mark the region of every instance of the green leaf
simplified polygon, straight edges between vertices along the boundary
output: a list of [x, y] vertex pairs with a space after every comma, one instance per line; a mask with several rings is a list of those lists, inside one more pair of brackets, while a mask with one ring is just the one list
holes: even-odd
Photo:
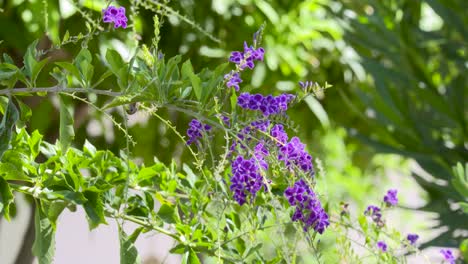
[[47, 63], [49, 60], [49, 58], [45, 58], [34, 65], [32, 69], [31, 78], [32, 84], [35, 85], [37, 78], [39, 74], [43, 68]]
[[20, 108], [20, 120], [25, 123], [26, 122], [29, 120], [32, 115], [32, 111], [31, 108], [20, 100], [17, 100], [19, 108]]
[[54, 231], [56, 230], [56, 223], [59, 216], [67, 206], [67, 202], [61, 201], [51, 201], [53, 202], [43, 204], [44, 210], [47, 214], [47, 216], [52, 226]]
[[104, 208], [102, 198], [100, 193], [89, 191], [84, 191], [83, 194], [87, 200], [83, 205], [87, 215], [90, 229], [93, 229], [102, 223], [107, 224], [105, 220], [104, 213]]
[[157, 214], [164, 222], [169, 223], [175, 223], [176, 221], [176, 219], [174, 207], [170, 206], [167, 204], [163, 204], [160, 208]]
[[67, 105], [64, 101], [64, 97], [65, 96], [61, 95], [59, 96], [60, 102], [60, 120], [59, 139], [62, 149], [63, 153], [65, 153], [68, 148], [73, 140], [75, 135], [74, 133], [73, 122], [73, 107], [69, 105]]
[[8, 184], [5, 179], [1, 178], [0, 179], [0, 214], [3, 214], [5, 218], [9, 221], [10, 221], [10, 207], [13, 203], [14, 201], [14, 197], [12, 192]]
[[38, 264], [51, 264], [55, 253], [55, 232], [53, 227], [50, 221], [47, 216], [43, 212], [41, 207], [38, 202], [37, 205], [35, 215], [35, 239], [32, 250], [34, 255], [38, 258]]
[[190, 80], [191, 82], [192, 87], [198, 100], [202, 99], [202, 92], [201, 81], [199, 77], [193, 72], [193, 68], [191, 63], [189, 59], [187, 61], [183, 63], [181, 71], [182, 71], [182, 78], [186, 78]]
[[118, 52], [114, 50], [110, 49], [108, 49], [106, 55], [106, 59], [109, 65], [109, 67], [113, 74], [116, 75], [119, 81], [119, 84], [122, 90], [126, 88], [128, 83], [128, 77], [127, 66]]
[[22, 167], [18, 168], [15, 164], [11, 163], [0, 163], [0, 176], [4, 178], [6, 180], [14, 180], [21, 181], [21, 180], [32, 181], [27, 177], [25, 176], [21, 168]]
[[73, 64], [69, 62], [55, 62], [55, 64], [64, 69], [74, 77], [78, 80], [81, 80], [80, 73], [77, 67]]
[[195, 251], [191, 248], [184, 254], [182, 261], [182, 264], [201, 264], [200, 260], [197, 255]]
[[11, 139], [12, 131], [15, 124], [19, 117], [19, 115], [18, 111], [11, 98], [10, 98], [5, 112], [2, 120], [0, 124], [0, 161], [4, 152], [8, 149], [9, 143]]
[[[120, 263], [123, 264], [132, 264], [141, 263], [140, 259], [139, 259], [137, 250], [134, 244], [135, 241], [138, 235], [132, 235], [131, 237], [127, 237], [127, 236], [123, 230], [119, 227], [120, 252]], [[137, 229], [138, 233], [141, 232], [141, 229]]]
[[29, 77], [31, 77], [33, 73], [33, 69], [35, 68], [37, 63], [36, 58], [36, 53], [37, 55], [36, 49], [36, 45], [37, 47], [38, 40], [35, 40], [34, 42], [29, 45], [23, 59], [25, 70], [25, 75]]

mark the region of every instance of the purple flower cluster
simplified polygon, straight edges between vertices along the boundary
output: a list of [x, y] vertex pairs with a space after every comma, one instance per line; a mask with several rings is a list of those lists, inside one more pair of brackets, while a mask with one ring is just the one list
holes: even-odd
[[290, 94], [282, 94], [275, 97], [271, 95], [264, 96], [260, 94], [241, 93], [238, 98], [238, 102], [237, 102], [239, 106], [245, 109], [254, 110], [260, 110], [264, 116], [268, 116], [273, 114], [277, 114], [286, 111], [290, 102], [296, 97]]
[[114, 28], [123, 27], [121, 28], [126, 28], [127, 26], [127, 18], [125, 14], [125, 9], [124, 7], [120, 7], [118, 8], [113, 6], [109, 6], [107, 9], [103, 9], [102, 11], [103, 15], [103, 22], [108, 23], [114, 23]]
[[377, 243], [377, 247], [383, 252], [387, 252], [387, 244], [383, 241], [378, 241]]
[[270, 134], [276, 141], [276, 145], [279, 146], [283, 146], [288, 140], [288, 136], [284, 129], [283, 125], [279, 124], [277, 124], [273, 126], [270, 132]]
[[255, 65], [254, 66], [254, 61], [263, 61], [264, 55], [264, 49], [260, 47], [260, 48], [256, 49], [252, 46], [249, 47], [247, 43], [245, 41], [244, 44], [244, 50], [243, 52], [239, 51], [235, 51], [231, 53], [229, 60], [237, 65], [238, 65], [240, 70], [243, 70], [247, 67], [251, 69], [253, 69]]
[[194, 119], [189, 123], [189, 127], [187, 131], [187, 135], [189, 136], [189, 140], [187, 142], [189, 145], [193, 143], [198, 141], [198, 139], [202, 138], [204, 132], [209, 131], [211, 130], [211, 126], [210, 126], [206, 124], [202, 124], [199, 120], [195, 119]]
[[383, 200], [387, 205], [388, 206], [396, 206], [398, 202], [397, 194], [397, 190], [395, 189], [392, 189], [388, 190], [386, 195], [385, 195]]
[[381, 209], [378, 207], [373, 205], [369, 205], [364, 213], [366, 215], [371, 217], [371, 218], [375, 223], [380, 224], [382, 223], [382, 216]]
[[456, 258], [453, 254], [451, 250], [447, 249], [443, 249], [441, 250], [440, 251], [440, 252], [443, 256], [445, 261], [449, 263], [450, 264], [455, 264], [456, 262]]
[[255, 158], [248, 159], [244, 159], [242, 156], [238, 156], [232, 163], [232, 173], [230, 190], [234, 193], [233, 197], [241, 206], [245, 203], [247, 199], [247, 195], [250, 193], [253, 199], [264, 184], [263, 183], [263, 178], [260, 173], [260, 169], [257, 163]]
[[323, 208], [320, 202], [317, 198], [315, 194], [305, 181], [302, 179], [295, 183], [293, 187], [288, 187], [284, 193], [288, 201], [291, 206], [296, 206], [296, 209], [292, 217], [292, 221], [300, 221], [304, 223], [304, 231], [307, 231], [311, 226], [318, 233], [322, 234], [326, 228], [329, 224], [329, 219], [328, 215]]
[[411, 245], [415, 245], [417, 240], [418, 240], [419, 236], [420, 235], [414, 234], [408, 234], [407, 237], [407, 239]]
[[315, 174], [312, 162], [312, 157], [305, 150], [305, 146], [298, 137], [293, 137], [291, 140], [279, 148], [279, 152], [278, 159], [284, 161], [286, 167], [290, 168], [293, 166], [297, 166], [303, 171], [313, 176]]
[[225, 75], [224, 78], [225, 79], [227, 80], [227, 84], [226, 84], [228, 88], [234, 87], [236, 91], [239, 91], [240, 88], [239, 85], [242, 81], [241, 77], [240, 79], [240, 74], [236, 72], [232, 71], [231, 72], [231, 73]]

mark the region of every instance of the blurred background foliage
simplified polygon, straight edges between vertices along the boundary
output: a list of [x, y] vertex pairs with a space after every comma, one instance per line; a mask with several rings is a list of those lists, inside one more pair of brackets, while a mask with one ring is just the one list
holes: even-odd
[[[386, 178], [385, 168], [408, 168], [408, 163], [401, 157], [415, 160], [420, 169], [404, 170], [427, 192], [428, 202], [420, 210], [437, 213], [438, 225], [433, 228], [443, 227], [441, 234], [424, 245], [455, 246], [467, 235], [467, 217], [455, 202], [467, 200], [466, 195], [457, 192], [450, 183], [454, 164], [468, 162], [467, 109], [467, 19], [468, 2], [464, 0], [391, 0], [387, 1], [329, 0], [211, 0], [181, 0], [177, 1], [152, 1], [154, 5], [138, 7], [136, 16], [130, 17], [134, 27], [115, 31], [108, 28], [87, 45], [101, 54], [93, 59], [102, 60], [108, 47], [112, 47], [129, 59], [135, 52], [135, 40], [150, 45], [154, 30], [153, 17], [155, 11], [169, 15], [162, 22], [160, 48], [167, 58], [180, 54], [191, 60], [195, 70], [225, 62], [232, 50], [241, 50], [244, 41], [252, 43], [252, 35], [264, 22], [266, 26], [262, 44], [266, 51], [265, 63], [259, 64], [252, 73], [252, 78], [244, 77], [243, 89], [263, 93], [295, 92], [299, 89], [297, 82], [307, 80], [334, 85], [321, 98], [310, 98], [287, 113], [300, 129], [296, 130], [314, 157], [320, 158], [319, 166], [328, 173], [320, 183], [331, 202], [352, 201], [361, 209], [372, 200], [379, 200], [385, 187], [399, 185]], [[38, 39], [41, 49], [87, 36], [86, 23], [99, 23], [106, 1], [94, 0], [0, 0], [0, 53], [8, 52], [19, 66], [28, 43]], [[138, 113], [130, 119], [131, 131], [137, 144], [132, 151], [135, 157], [148, 164], [155, 156], [168, 164], [173, 157], [178, 163], [191, 163], [190, 157], [181, 141], [159, 121]], [[87, 137], [97, 148], [113, 150], [116, 154], [125, 144], [124, 139], [104, 115], [77, 102], [75, 108], [76, 145], [81, 145]], [[38, 97], [24, 98], [34, 110], [29, 129], [37, 129], [50, 140], [56, 140], [59, 124], [56, 101]], [[79, 50], [81, 45], [65, 45], [47, 54], [55, 61], [71, 59]], [[191, 118], [173, 112], [162, 112], [182, 133]], [[183, 16], [193, 20], [212, 37], [208, 37], [183, 20]], [[37, 83], [41, 86], [52, 86], [52, 77], [43, 75]], [[101, 84], [102, 89], [110, 89], [117, 85], [110, 80]], [[104, 105], [106, 98], [88, 98], [98, 105]], [[95, 71], [103, 73], [106, 67], [102, 63]], [[121, 5], [129, 7], [129, 1], [114, 1]], [[397, 154], [379, 158], [378, 154]], [[181, 17], [169, 10], [177, 10]], [[111, 111], [115, 119], [121, 118]], [[77, 6], [85, 8], [79, 12]]]

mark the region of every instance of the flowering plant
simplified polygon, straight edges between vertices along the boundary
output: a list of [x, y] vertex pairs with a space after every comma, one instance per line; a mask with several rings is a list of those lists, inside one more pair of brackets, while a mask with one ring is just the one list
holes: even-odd
[[[53, 262], [54, 240], [58, 217], [65, 209], [76, 210], [77, 205], [84, 208], [91, 230], [114, 219], [119, 227], [121, 263], [138, 263], [139, 259], [134, 242], [143, 232], [158, 232], [171, 238], [177, 243], [169, 252], [182, 255], [185, 263], [215, 262], [236, 263], [250, 262], [283, 263], [307, 262], [307, 257], [300, 257], [304, 251], [318, 262], [325, 262], [323, 254], [328, 250], [334, 254], [333, 260], [357, 262], [370, 258], [384, 262], [405, 261], [405, 254], [417, 252], [418, 235], [412, 234], [402, 237], [385, 223], [384, 212], [398, 205], [397, 190], [389, 190], [382, 200], [382, 206], [370, 205], [365, 212], [353, 217], [345, 204], [340, 210], [327, 202], [328, 195], [316, 186], [326, 173], [314, 167], [317, 161], [295, 133], [287, 114], [289, 108], [327, 88], [312, 82], [300, 83], [301, 91], [297, 94], [282, 93], [278, 95], [246, 92], [242, 86], [245, 73], [263, 61], [267, 50], [261, 47], [263, 27], [252, 36], [252, 46], [244, 42], [242, 51], [233, 51], [227, 62], [211, 70], [206, 68], [196, 73], [189, 59], [181, 64], [180, 55], [167, 59], [158, 47], [161, 16], [154, 16], [155, 33], [151, 47], [138, 44], [135, 53], [127, 62], [118, 51], [109, 48], [103, 55], [87, 47], [104, 23], [113, 24], [115, 31], [135, 27], [126, 15], [125, 8], [109, 5], [102, 12], [102, 23], [92, 24], [86, 37], [80, 38], [82, 47], [72, 60], [51, 63], [47, 55], [52, 50], [37, 50], [37, 42], [31, 43], [24, 57], [24, 66], [18, 67], [6, 53], [0, 63], [0, 79], [3, 117], [0, 127], [0, 212], [8, 220], [15, 206], [14, 193], [24, 193], [32, 198], [36, 207], [36, 239], [32, 250], [41, 264]], [[193, 158], [193, 164], [166, 164], [157, 160], [150, 164], [138, 163], [132, 159], [131, 148], [136, 144], [129, 130], [128, 118], [139, 110], [158, 119], [177, 135]], [[81, 146], [75, 143], [73, 106], [66, 98], [84, 103], [110, 119], [126, 139], [126, 145], [118, 155], [108, 150], [99, 150], [87, 140]], [[54, 144], [47, 142], [38, 131], [28, 132], [26, 124], [32, 112], [20, 98], [31, 94], [40, 95], [54, 94], [59, 106], [60, 118], [59, 140]], [[192, 120], [182, 128], [174, 126], [169, 119], [160, 115], [161, 108], [189, 116]], [[49, 74], [55, 79], [50, 87], [37, 87], [38, 76], [51, 65]], [[127, 221], [139, 224], [138, 228], [128, 235], [122, 226]], [[101, 89], [100, 84], [111, 77], [117, 86], [109, 90]], [[91, 98], [96, 95], [110, 97], [103, 105], [96, 105]], [[455, 262], [455, 257], [451, 251], [445, 249], [442, 253], [447, 262]], [[107, 70], [95, 78], [95, 67], [103, 63]], [[356, 246], [372, 253], [369, 257], [355, 253]], [[359, 242], [347, 235], [350, 230], [359, 234]], [[118, 109], [117, 117], [107, 114], [106, 109]], [[279, 234], [279, 241], [264, 238], [271, 234]], [[136, 9], [133, 5], [129, 18], [135, 15]], [[335, 241], [338, 247], [333, 248], [326, 245]]]

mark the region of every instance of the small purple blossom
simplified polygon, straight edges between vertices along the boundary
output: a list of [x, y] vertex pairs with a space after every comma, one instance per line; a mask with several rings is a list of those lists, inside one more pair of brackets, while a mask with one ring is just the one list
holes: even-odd
[[255, 65], [254, 66], [254, 61], [263, 61], [264, 55], [264, 49], [260, 47], [256, 49], [252, 46], [249, 47], [247, 43], [245, 41], [244, 44], [244, 50], [243, 52], [237, 51], [232, 52], [230, 57], [229, 60], [230, 61], [238, 65], [241, 71], [248, 67], [248, 68], [253, 69]]
[[420, 235], [414, 234], [408, 234], [407, 237], [407, 239], [411, 245], [415, 245], [417, 240], [418, 240], [419, 236]]
[[304, 225], [304, 231], [307, 231], [311, 226], [318, 233], [322, 234], [329, 224], [329, 218], [327, 213], [326, 213], [316, 195], [306, 182], [302, 179], [295, 183], [293, 187], [289, 187], [285, 190], [284, 194], [288, 201], [291, 206], [296, 206], [296, 209], [292, 217], [292, 221], [301, 221]]
[[239, 85], [242, 81], [242, 80], [239, 73], [231, 71], [233, 72], [230, 73], [225, 75], [224, 78], [225, 80], [226, 78], [227, 82], [226, 84], [228, 88], [234, 87], [236, 91], [239, 91], [240, 88]]
[[303, 171], [310, 174], [312, 176], [315, 174], [312, 162], [312, 158], [305, 150], [305, 144], [301, 143], [300, 139], [297, 137], [293, 137], [291, 140], [279, 148], [278, 159], [284, 161], [286, 167], [291, 168], [294, 166], [296, 166]]
[[387, 252], [387, 244], [383, 241], [378, 241], [377, 243], [377, 247], [383, 252]]
[[381, 216], [382, 218], [381, 209], [378, 207], [373, 205], [369, 205], [364, 213], [365, 215], [370, 216], [373, 221], [378, 224], [380, 224], [382, 223]]
[[453, 252], [449, 249], [441, 249], [440, 252], [443, 256], [446, 263], [447, 262], [451, 264], [455, 264], [456, 262], [456, 258], [453, 254]]
[[397, 194], [397, 190], [395, 189], [392, 189], [388, 190], [386, 195], [384, 197], [384, 201], [387, 205], [388, 206], [396, 206], [398, 202]]
[[103, 22], [106, 23], [114, 23], [114, 28], [123, 27], [121, 28], [126, 28], [127, 26], [127, 18], [125, 14], [125, 9], [124, 7], [120, 7], [118, 8], [113, 6], [109, 6], [107, 9], [103, 9], [102, 11], [103, 15]]
[[242, 156], [238, 156], [232, 163], [232, 173], [230, 190], [234, 193], [233, 197], [241, 206], [247, 201], [247, 197], [250, 193], [252, 201], [255, 197], [257, 192], [264, 186], [263, 182], [263, 178], [260, 173], [260, 169], [256, 160], [256, 158], [246, 159]]
[[204, 133], [211, 130], [211, 126], [210, 126], [206, 124], [202, 124], [199, 120], [195, 119], [194, 119], [189, 123], [189, 127], [187, 131], [187, 135], [189, 136], [189, 140], [187, 142], [188, 145], [198, 141], [198, 139], [202, 138], [203, 134]]

